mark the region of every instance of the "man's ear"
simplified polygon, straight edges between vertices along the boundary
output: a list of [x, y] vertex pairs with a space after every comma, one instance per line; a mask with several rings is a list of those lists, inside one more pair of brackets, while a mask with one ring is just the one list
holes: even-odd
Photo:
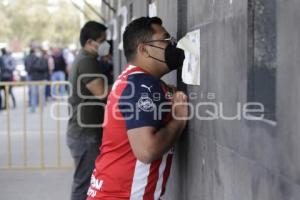
[[92, 39], [88, 39], [86, 42], [87, 45], [92, 45], [93, 44], [93, 40]]
[[89, 46], [90, 42], [88, 38], [88, 41], [87, 39], [83, 47], [85, 47]]
[[144, 57], [148, 58], [149, 56], [149, 54], [145, 44], [141, 43], [139, 45], [138, 43], [137, 52], [137, 53]]

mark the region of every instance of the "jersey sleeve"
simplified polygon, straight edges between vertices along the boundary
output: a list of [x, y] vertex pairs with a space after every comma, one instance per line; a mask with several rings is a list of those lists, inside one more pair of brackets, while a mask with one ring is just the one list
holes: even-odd
[[164, 94], [161, 88], [159, 80], [154, 78], [149, 75], [143, 74], [138, 74], [134, 75], [129, 75], [126, 85], [121, 95], [118, 103], [119, 109], [121, 113], [124, 118], [126, 124], [127, 130], [148, 126], [155, 127], [153, 128], [158, 129], [162, 126], [162, 121], [159, 115], [159, 110], [160, 106], [164, 101]]

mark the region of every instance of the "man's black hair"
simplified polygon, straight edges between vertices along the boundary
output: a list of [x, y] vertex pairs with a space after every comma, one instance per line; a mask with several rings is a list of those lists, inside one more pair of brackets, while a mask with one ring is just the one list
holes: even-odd
[[6, 48], [1, 48], [1, 51], [2, 55], [6, 55], [7, 53], [7, 52]]
[[135, 57], [137, 49], [139, 43], [144, 42], [151, 40], [154, 33], [152, 26], [154, 24], [162, 25], [162, 21], [160, 18], [156, 17], [141, 17], [139, 18], [134, 20], [130, 23], [127, 26], [123, 35], [123, 47], [125, 56], [127, 60], [128, 61], [132, 60]]
[[31, 47], [29, 54], [34, 54], [35, 50], [32, 48]]
[[102, 35], [107, 29], [107, 27], [102, 24], [95, 21], [90, 21], [86, 23], [81, 30], [80, 35], [80, 43], [83, 48], [89, 38], [90, 39], [95, 40], [102, 36]]

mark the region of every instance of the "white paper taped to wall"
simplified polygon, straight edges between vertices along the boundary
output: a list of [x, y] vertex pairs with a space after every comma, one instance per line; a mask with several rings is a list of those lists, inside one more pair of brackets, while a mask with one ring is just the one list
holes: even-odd
[[156, 1], [152, 2], [154, 3], [149, 4], [149, 11], [148, 9], [149, 13], [149, 17], [153, 17], [157, 16], [157, 8]]
[[123, 6], [118, 12], [119, 17], [121, 15], [123, 17], [123, 21], [121, 27], [121, 40], [118, 46], [119, 51], [120, 50], [123, 50], [123, 43], [122, 36], [126, 28], [127, 24], [127, 19], [128, 15], [127, 17], [128, 13], [127, 8], [126, 6]]
[[178, 41], [177, 47], [183, 49], [185, 52], [185, 59], [183, 64], [182, 73], [182, 79], [184, 83], [192, 85], [200, 85], [200, 29], [193, 31], [186, 34], [183, 38]]

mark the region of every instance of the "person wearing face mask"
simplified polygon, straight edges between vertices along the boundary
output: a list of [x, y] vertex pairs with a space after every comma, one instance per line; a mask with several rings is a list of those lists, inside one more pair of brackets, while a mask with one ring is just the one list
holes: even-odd
[[[33, 47], [35, 48], [31, 48], [29, 55], [25, 58], [25, 68], [28, 74], [27, 80], [30, 81], [41, 81], [46, 80], [48, 79], [49, 69], [48, 63], [45, 57], [43, 57], [42, 53], [42, 49], [38, 47]], [[29, 100], [30, 110], [33, 114], [35, 112], [39, 102], [39, 91], [39, 87], [36, 85], [30, 85], [29, 88]], [[40, 102], [44, 104], [44, 100], [43, 98]]]
[[106, 28], [104, 25], [94, 21], [88, 21], [82, 28], [80, 34], [80, 43], [82, 47], [76, 56], [71, 68], [69, 79], [71, 93], [68, 101], [70, 106], [69, 113], [70, 118], [68, 122], [67, 135], [67, 144], [75, 163], [75, 169], [72, 186], [71, 196], [71, 200], [85, 200], [90, 178], [93, 170], [96, 157], [99, 153], [99, 146], [101, 145], [102, 133], [101, 123], [103, 122], [104, 108], [109, 87], [106, 82], [102, 67], [99, 64], [97, 59], [98, 57], [107, 55], [110, 47], [106, 40]]
[[[54, 67], [52, 71], [51, 72], [51, 80], [52, 82], [59, 81], [64, 81], [66, 80], [67, 64], [65, 59], [61, 48], [53, 48], [52, 51], [52, 58]], [[62, 96], [66, 94], [65, 87], [65, 85], [59, 85], [61, 86], [53, 85], [51, 90], [51, 94], [53, 98], [56, 98], [58, 96]]]
[[109, 85], [112, 85], [114, 80], [113, 75], [113, 57], [112, 40], [108, 41], [109, 45], [110, 45], [109, 52], [106, 56], [102, 56], [98, 58], [99, 64], [99, 66], [103, 68], [104, 72], [105, 76], [106, 74], [107, 80]]
[[184, 57], [184, 51], [176, 47], [176, 43], [162, 25], [161, 19], [157, 17], [142, 17], [132, 21], [126, 28], [123, 37], [124, 52], [128, 62], [127, 66], [115, 82], [108, 98], [105, 115], [106, 123], [104, 124], [101, 154], [97, 157], [88, 193], [88, 200], [117, 200], [130, 199], [159, 200], [164, 194], [171, 166], [173, 153], [173, 146], [182, 133], [186, 125], [188, 112], [187, 97], [183, 92], [178, 91], [171, 95], [171, 89], [160, 79], [164, 75], [183, 66]]

